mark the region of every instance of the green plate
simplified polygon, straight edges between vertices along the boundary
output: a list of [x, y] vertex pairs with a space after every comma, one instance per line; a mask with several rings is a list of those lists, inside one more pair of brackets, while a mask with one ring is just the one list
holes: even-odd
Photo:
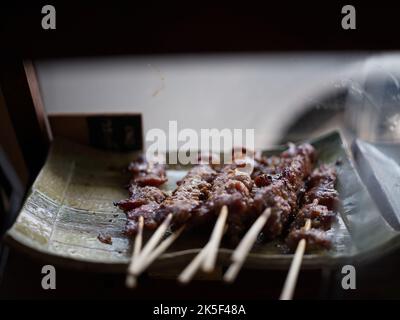
[[[127, 176], [122, 170], [135, 155], [105, 152], [63, 140], [57, 139], [53, 142], [47, 161], [32, 187], [15, 223], [6, 235], [8, 243], [48, 262], [61, 265], [103, 271], [125, 272], [132, 248], [132, 240], [125, 236], [123, 232], [126, 219], [124, 213], [113, 206], [113, 202], [127, 197], [127, 192], [122, 186], [127, 183]], [[305, 255], [303, 266], [307, 268], [317, 268], [341, 264], [356, 260], [373, 259], [400, 245], [399, 233], [387, 224], [366, 190], [352, 164], [345, 145], [338, 132], [333, 132], [310, 142], [316, 147], [321, 163], [333, 163], [338, 159], [338, 185], [342, 206], [338, 215], [338, 221], [329, 232], [333, 235], [334, 243], [332, 250]], [[173, 246], [153, 264], [152, 269], [183, 268], [201, 248], [209, 236], [209, 233], [185, 233]], [[272, 268], [288, 268], [292, 258], [291, 254], [283, 254], [278, 241], [265, 244], [256, 245], [245, 263], [245, 267], [265, 269]], [[187, 168], [170, 167], [168, 171], [169, 182], [165, 188], [171, 190], [175, 188], [175, 182], [184, 175]], [[232, 250], [224, 247], [220, 249], [219, 265], [227, 265]], [[112, 244], [104, 244], [97, 239], [100, 232], [108, 234], [112, 237]], [[283, 146], [264, 152], [268, 154], [274, 154], [284, 150]]]

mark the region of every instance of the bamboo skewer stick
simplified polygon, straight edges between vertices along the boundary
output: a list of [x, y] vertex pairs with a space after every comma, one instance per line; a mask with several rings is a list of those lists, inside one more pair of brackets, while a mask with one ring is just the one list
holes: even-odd
[[137, 266], [137, 269], [133, 271], [135, 271], [136, 275], [140, 274], [142, 272], [153, 262], [163, 253], [167, 250], [170, 245], [176, 240], [183, 231], [185, 227], [183, 225], [182, 227], [173, 233], [168, 237], [161, 242], [149, 255], [142, 263], [141, 265]]
[[137, 263], [134, 263], [134, 266], [140, 264], [142, 260], [146, 259], [147, 257], [150, 253], [157, 245], [160, 241], [164, 235], [172, 219], [172, 214], [169, 214], [167, 217], [160, 225], [148, 241], [141, 252], [137, 260]]
[[[306, 247], [306, 239], [301, 239], [298, 244], [291, 264], [281, 295], [279, 300], [291, 300], [293, 296], [297, 281], [299, 271], [301, 267], [302, 261]], [[307, 232], [311, 227], [311, 220], [307, 218], [304, 228]]]
[[[190, 282], [200, 267], [203, 262], [208, 250], [209, 246], [209, 241], [199, 252], [187, 266], [180, 274], [178, 277], [178, 281], [183, 284], [186, 284]], [[227, 229], [227, 227], [225, 224], [224, 233], [225, 233]]]
[[181, 273], [178, 277], [178, 281], [183, 284], [186, 284], [191, 281], [191, 280], [198, 270], [203, 262], [209, 248], [209, 243], [207, 243], [200, 251], [184, 270]]
[[228, 213], [228, 209], [226, 205], [224, 205], [221, 210], [216, 223], [213, 230], [209, 241], [208, 248], [206, 251], [205, 256], [203, 263], [203, 271], [210, 272], [214, 269], [219, 247], [220, 242], [223, 235], [224, 228]]
[[133, 258], [135, 259], [139, 256], [142, 245], [143, 237], [143, 236], [144, 217], [140, 216], [139, 219], [139, 223], [138, 232], [135, 238], [134, 250], [133, 254]]
[[139, 228], [137, 236], [140, 234], [140, 238], [135, 238], [135, 244], [133, 257], [130, 265], [128, 269], [128, 273], [126, 281], [126, 285], [131, 288], [135, 287], [136, 283], [136, 277], [140, 269], [142, 264], [143, 264], [147, 257], [154, 249], [160, 241], [168, 227], [170, 223], [172, 218], [172, 214], [169, 214], [167, 217], [157, 229], [152, 236], [148, 241], [141, 252], [137, 253], [140, 251], [139, 245], [136, 244], [136, 239], [142, 238], [143, 229], [143, 225], [140, 227], [140, 222], [142, 217], [139, 218]]
[[136, 286], [136, 278], [133, 274], [133, 269], [134, 263], [137, 259], [139, 255], [141, 249], [143, 238], [143, 232], [144, 220], [143, 215], [139, 217], [138, 227], [138, 231], [135, 238], [133, 254], [128, 268], [128, 274], [126, 278], [126, 286], [130, 288], [132, 288]]
[[271, 212], [271, 208], [264, 209], [264, 211], [253, 224], [241, 241], [233, 253], [231, 259], [233, 262], [228, 269], [224, 275], [224, 282], [233, 282], [236, 278], [246, 258], [252, 247], [257, 239], [257, 237], [268, 220], [270, 216]]

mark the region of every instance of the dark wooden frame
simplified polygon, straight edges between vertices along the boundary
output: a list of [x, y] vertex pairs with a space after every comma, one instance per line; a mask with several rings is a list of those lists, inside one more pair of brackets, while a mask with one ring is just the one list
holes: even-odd
[[0, 74], [0, 84], [7, 109], [11, 119], [18, 143], [28, 169], [29, 179], [28, 184], [32, 183], [43, 165], [46, 158], [51, 139], [51, 135], [45, 111], [34, 64], [29, 60], [16, 59], [6, 59], [2, 62], [2, 66]]

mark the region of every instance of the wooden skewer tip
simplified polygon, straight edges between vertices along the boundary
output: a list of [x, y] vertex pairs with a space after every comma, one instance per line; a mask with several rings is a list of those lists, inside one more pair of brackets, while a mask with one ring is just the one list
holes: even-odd
[[144, 219], [142, 215], [139, 217], [138, 226], [138, 231], [136, 235], [134, 245], [133, 252], [130, 263], [128, 267], [128, 274], [126, 279], [126, 283], [127, 287], [133, 288], [136, 284], [136, 277], [133, 275], [135, 262], [137, 259], [139, 255], [142, 243], [142, 239], [144, 223]]
[[[178, 281], [182, 284], [186, 284], [190, 282], [202, 264], [207, 253], [209, 246], [209, 241], [197, 254], [187, 266], [181, 273], [178, 277]], [[225, 233], [227, 229], [227, 225], [225, 225], [223, 231], [223, 233]]]
[[178, 277], [178, 281], [182, 284], [186, 284], [190, 282], [196, 273], [204, 259], [205, 256], [207, 252], [207, 244], [203, 249], [199, 251], [195, 257], [179, 275]]
[[225, 273], [223, 278], [225, 282], [232, 283], [236, 278], [247, 256], [254, 244], [257, 239], [258, 234], [259, 234], [270, 216], [271, 212], [271, 208], [266, 208], [263, 212], [257, 219], [242, 239], [232, 255], [232, 260], [233, 262]]
[[224, 205], [221, 210], [211, 235], [209, 243], [209, 247], [206, 254], [203, 265], [203, 271], [209, 273], [213, 271], [215, 266], [216, 259], [218, 254], [218, 249], [221, 239], [223, 235], [224, 228], [228, 213], [228, 209], [226, 205]]
[[186, 226], [182, 226], [182, 227], [173, 233], [165, 239], [156, 247], [136, 270], [136, 274], [140, 274], [142, 272], [152, 263], [162, 254], [166, 251], [171, 244], [178, 238], [183, 231], [185, 227]]
[[136, 276], [129, 274], [128, 274], [126, 278], [126, 286], [129, 288], [135, 288], [137, 284], [137, 280]]
[[132, 279], [132, 277], [136, 277], [144, 267], [142, 266], [145, 262], [148, 256], [154, 249], [162, 238], [170, 223], [172, 218], [172, 214], [169, 214], [159, 227], [157, 229], [140, 252], [140, 249], [142, 240], [143, 224], [141, 224], [143, 217], [139, 217], [139, 227], [137, 237], [135, 238], [134, 253], [130, 264], [128, 268], [128, 276], [130, 279], [127, 278], [127, 284], [134, 282], [137, 279]]
[[[292, 300], [298, 277], [306, 247], [306, 239], [301, 239], [298, 244], [291, 264], [280, 298], [280, 300]], [[304, 228], [307, 232], [311, 227], [311, 220], [307, 218]]]

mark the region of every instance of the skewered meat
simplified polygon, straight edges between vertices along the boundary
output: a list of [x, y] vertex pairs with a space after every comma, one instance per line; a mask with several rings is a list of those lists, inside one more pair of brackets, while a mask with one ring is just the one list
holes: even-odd
[[137, 231], [139, 217], [143, 215], [144, 221], [144, 226], [148, 229], [155, 229], [158, 225], [157, 221], [155, 221], [154, 213], [159, 207], [161, 203], [167, 196], [156, 186], [162, 185], [166, 180], [167, 182], [166, 175], [165, 166], [161, 164], [148, 161], [143, 157], [141, 157], [130, 163], [128, 169], [132, 174], [131, 184], [129, 188], [129, 199], [123, 200], [113, 203], [126, 213], [128, 219], [125, 230], [126, 234], [131, 235], [135, 234]]
[[232, 242], [237, 242], [245, 231], [262, 211], [268, 206], [274, 209], [266, 228], [266, 232], [271, 239], [282, 233], [290, 214], [297, 204], [297, 194], [303, 185], [303, 180], [310, 172], [314, 158], [314, 150], [309, 144], [297, 147], [290, 146], [289, 150], [282, 153], [281, 157], [260, 158], [256, 160], [256, 173], [253, 172], [254, 182], [250, 175], [238, 170], [246, 164], [241, 161], [223, 167], [213, 182], [207, 201], [194, 212], [192, 222], [196, 223], [215, 219], [215, 215], [219, 214], [222, 206], [227, 205], [229, 214], [227, 222], [228, 226], [227, 233]]
[[325, 205], [319, 205], [316, 201], [310, 204], [306, 204], [300, 209], [295, 218], [293, 222], [292, 227], [298, 229], [304, 226], [307, 219], [311, 219], [311, 228], [315, 228], [325, 230], [329, 230], [332, 224], [335, 220], [336, 216], [334, 212], [329, 210]]
[[[116, 203], [126, 214], [128, 218], [126, 229], [127, 234], [136, 234], [139, 216], [144, 216], [144, 226], [148, 229], [155, 229], [170, 212], [173, 216], [173, 224], [175, 228], [185, 224], [193, 226], [204, 225], [214, 220], [224, 205], [228, 206], [227, 233], [235, 243], [267, 206], [273, 210], [263, 230], [266, 239], [272, 239], [281, 236], [290, 228], [286, 241], [289, 246], [295, 246], [300, 239], [305, 238], [309, 242], [307, 248], [328, 248], [331, 243], [324, 230], [328, 230], [335, 218], [333, 211], [338, 201], [338, 195], [335, 189], [336, 175], [334, 167], [322, 165], [311, 173], [316, 157], [314, 148], [308, 144], [297, 145], [290, 144], [288, 149], [277, 156], [256, 158], [254, 170], [251, 175], [240, 169], [246, 166], [246, 160], [240, 159], [229, 165], [224, 165], [216, 169], [207, 164], [201, 164], [192, 168], [180, 182], [173, 193], [167, 197], [158, 187], [166, 181], [165, 166], [151, 163], [142, 158], [130, 164], [129, 171], [133, 174], [129, 190], [130, 198]], [[306, 231], [302, 228], [307, 218], [311, 220], [312, 230]]]
[[171, 196], [168, 196], [162, 203], [156, 213], [156, 220], [160, 222], [171, 212], [173, 215], [173, 223], [175, 226], [179, 226], [185, 223], [192, 218], [194, 211], [199, 208], [205, 199], [207, 199], [212, 186], [211, 183], [217, 172], [209, 166], [201, 164], [192, 168], [183, 179], [179, 182], [177, 187]]
[[166, 170], [165, 165], [157, 162], [148, 161], [142, 156], [136, 160], [130, 163], [127, 169], [132, 173], [132, 177], [131, 184], [136, 184], [140, 186], [153, 186], [157, 187], [161, 185], [167, 181], [166, 174]]
[[276, 170], [277, 167], [281, 161], [281, 157], [275, 156], [267, 157], [263, 156], [265, 157], [261, 157], [255, 158], [254, 163], [254, 169], [251, 175], [253, 179], [264, 174], [265, 175], [273, 175], [277, 173]]
[[141, 206], [152, 202], [161, 203], [165, 198], [165, 194], [159, 189], [155, 187], [149, 186], [140, 187], [140, 186], [134, 184], [129, 187], [129, 191], [130, 197], [129, 199], [119, 201], [114, 204], [125, 212], [130, 211], [137, 208]]
[[[308, 180], [307, 187], [308, 187], [303, 199], [303, 205], [296, 215], [294, 220], [291, 226], [291, 230], [287, 237], [286, 242], [291, 249], [295, 249], [299, 240], [303, 238], [307, 239], [307, 250], [312, 250], [324, 248], [329, 248], [331, 245], [330, 240], [325, 231], [330, 229], [332, 224], [336, 220], [336, 216], [332, 209], [334, 209], [338, 201], [338, 193], [334, 187], [336, 180], [336, 173], [335, 168], [331, 166], [321, 165], [319, 168], [315, 169]], [[307, 219], [311, 220], [311, 229], [307, 231], [303, 230], [302, 226], [304, 226]]]
[[[286, 151], [279, 157], [259, 158], [255, 160], [255, 170], [251, 175], [240, 171], [240, 167], [246, 166], [246, 162], [240, 160], [223, 167], [213, 182], [208, 200], [193, 213], [192, 222], [213, 220], [225, 204], [228, 208], [229, 215], [227, 220], [228, 228], [227, 233], [232, 242], [237, 242], [240, 237], [267, 205], [276, 207], [276, 212], [272, 215], [269, 233], [272, 238], [282, 233], [284, 224], [281, 218], [287, 219], [297, 200], [297, 189], [294, 175], [299, 174], [298, 185], [302, 187], [304, 177], [309, 174], [314, 156], [314, 149], [308, 145], [304, 145], [297, 147], [291, 146], [290, 152]], [[300, 169], [296, 167], [301, 165], [300, 173], [293, 172]], [[265, 203], [267, 196], [270, 201]], [[253, 199], [255, 189], [257, 194]], [[286, 170], [288, 165], [292, 169]]]
[[196, 225], [215, 219], [215, 216], [219, 214], [222, 207], [226, 204], [229, 213], [227, 221], [228, 227], [228, 231], [227, 232], [231, 237], [231, 240], [235, 241], [232, 237], [236, 237], [242, 233], [247, 224], [246, 223], [249, 219], [249, 210], [251, 210], [251, 191], [254, 184], [249, 174], [248, 174], [237, 169], [242, 166], [242, 162], [238, 166], [232, 165], [226, 165], [217, 175], [212, 184], [207, 200], [193, 213], [192, 223]]
[[320, 167], [314, 170], [307, 184], [309, 189], [304, 196], [305, 203], [312, 203], [314, 199], [318, 199], [318, 203], [321, 205], [325, 205], [330, 210], [334, 209], [337, 205], [339, 201], [338, 197], [338, 193], [335, 189], [335, 184], [337, 176], [336, 173], [335, 168], [331, 166], [321, 165]]
[[308, 251], [312, 251], [317, 250], [323, 248], [327, 249], [331, 248], [331, 240], [328, 236], [324, 230], [318, 229], [313, 228], [307, 231], [303, 228], [299, 229], [295, 229], [290, 232], [286, 240], [287, 245], [294, 250], [297, 246], [298, 242], [302, 239], [306, 239], [307, 243], [306, 247]]
[[301, 192], [304, 186], [304, 181], [310, 173], [315, 159], [315, 150], [310, 144], [304, 144], [297, 147], [291, 144], [288, 150], [281, 154], [282, 159], [277, 166], [275, 175], [263, 174], [255, 178], [255, 182], [257, 186], [254, 191], [254, 198], [253, 205], [259, 214], [266, 208], [269, 207], [272, 209], [271, 214], [264, 228], [264, 234], [267, 238], [272, 239], [282, 234], [289, 221], [291, 213], [296, 209], [297, 205], [298, 194]]
[[146, 229], [153, 230], [157, 228], [159, 224], [159, 222], [156, 218], [154, 213], [159, 209], [161, 203], [153, 202], [148, 203], [127, 212], [126, 213], [128, 219], [125, 231], [127, 235], [132, 235], [136, 234], [138, 226], [139, 217], [143, 215], [144, 221], [144, 226]]

